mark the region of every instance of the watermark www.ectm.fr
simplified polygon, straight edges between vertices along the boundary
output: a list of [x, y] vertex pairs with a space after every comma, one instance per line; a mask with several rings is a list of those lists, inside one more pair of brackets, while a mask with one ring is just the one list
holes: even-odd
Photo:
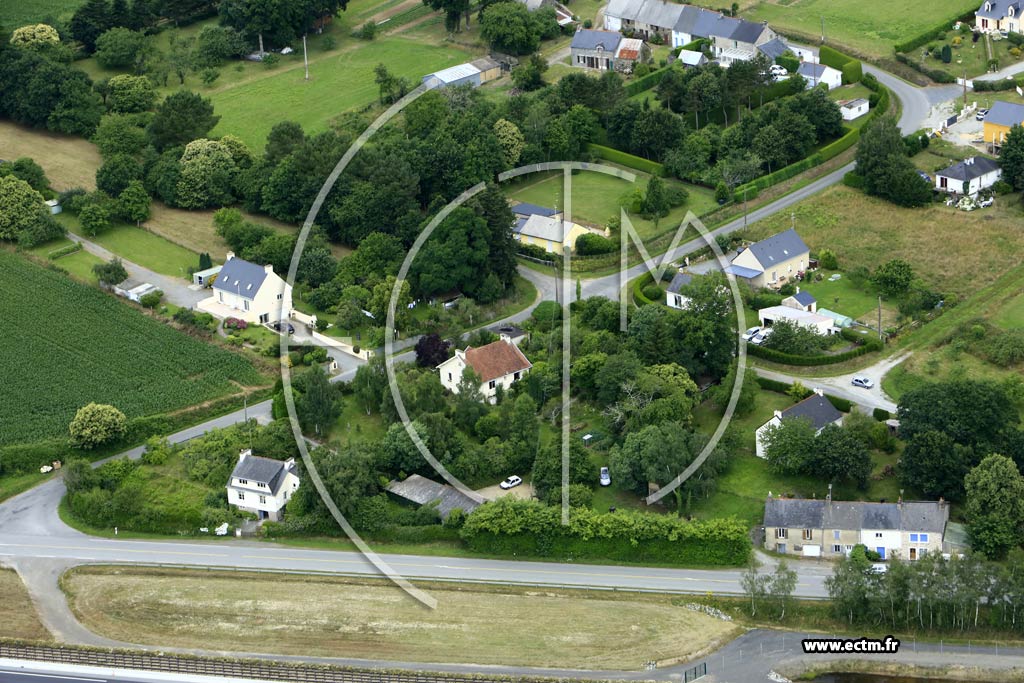
[[802, 645], [805, 654], [840, 654], [873, 653], [893, 654], [898, 652], [900, 645], [900, 641], [891, 635], [881, 639], [860, 638], [846, 639], [816, 638], [802, 639]]

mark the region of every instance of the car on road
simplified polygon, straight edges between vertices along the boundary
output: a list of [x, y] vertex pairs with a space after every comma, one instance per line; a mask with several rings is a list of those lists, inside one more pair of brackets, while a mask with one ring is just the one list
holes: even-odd
[[851, 385], [862, 388], [869, 389], [873, 388], [874, 384], [872, 380], [865, 376], [854, 376], [851, 380]]
[[870, 568], [869, 571], [874, 574], [885, 574], [888, 570], [888, 565], [881, 563], [873, 563]]
[[504, 490], [508, 490], [521, 485], [523, 480], [518, 476], [513, 475], [509, 477], [504, 480], [499, 484], [500, 488]]
[[600, 467], [600, 486], [609, 486], [611, 483], [610, 473], [608, 467]]
[[979, 109], [976, 114], [976, 121], [984, 121], [989, 112], [989, 109]]
[[755, 336], [761, 332], [762, 328], [758, 326], [756, 326], [748, 329], [743, 333], [742, 338], [745, 341], [751, 341]]

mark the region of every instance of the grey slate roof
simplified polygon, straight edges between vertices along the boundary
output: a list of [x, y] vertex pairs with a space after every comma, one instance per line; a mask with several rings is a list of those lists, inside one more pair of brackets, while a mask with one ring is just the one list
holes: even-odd
[[807, 291], [801, 291], [796, 293], [791, 297], [799, 303], [804, 306], [808, 306], [816, 303], [816, 298]]
[[1020, 125], [1024, 120], [1024, 105], [997, 100], [992, 106], [985, 118], [985, 122], [1000, 125], [1011, 127], [1014, 125]]
[[615, 52], [623, 35], [617, 32], [587, 29], [579, 29], [574, 35], [571, 44], [571, 49], [581, 49], [592, 50], [601, 49], [608, 52]]
[[286, 462], [252, 455], [247, 455], [237, 463], [231, 475], [232, 479], [242, 479], [254, 482], [260, 482], [266, 484], [273, 495], [277, 494], [287, 472]]
[[637, 10], [634, 21], [665, 29], [672, 29], [676, 24], [683, 9], [684, 5], [662, 0], [644, 0]]
[[809, 253], [809, 249], [794, 229], [791, 228], [785, 231], [769, 237], [753, 244], [748, 247], [763, 267], [767, 268], [771, 265], [784, 262], [802, 253]]
[[829, 67], [805, 61], [800, 63], [798, 69], [798, 73], [808, 79], [821, 80]]
[[734, 28], [733, 32], [728, 37], [730, 39], [748, 43], [754, 43], [761, 35], [765, 28], [764, 24], [743, 20], [738, 20], [738, 24]]
[[438, 483], [417, 474], [415, 474], [402, 481], [393, 481], [387, 486], [387, 490], [395, 495], [420, 505], [425, 505], [437, 501], [437, 508], [442, 519], [446, 519], [453, 509], [459, 508], [468, 514], [486, 501], [476, 493], [467, 494], [449, 485]]
[[961, 161], [936, 173], [939, 176], [944, 176], [951, 179], [962, 181], [969, 181], [1000, 169], [1000, 167], [997, 162], [986, 157], [977, 156]]
[[[977, 11], [975, 15], [986, 18], [1000, 19], [1006, 17], [1009, 7], [1014, 7], [1015, 12], [1015, 16], [1020, 16], [1021, 6], [1021, 2], [1013, 2], [993, 1], [991, 2], [984, 2]], [[986, 5], [991, 8], [986, 10]]]
[[842, 413], [832, 405], [828, 399], [821, 395], [815, 393], [807, 398], [782, 412], [782, 419], [795, 418], [808, 418], [816, 431], [842, 418]]
[[676, 22], [672, 29], [678, 32], [696, 35], [695, 29], [702, 14], [706, 13], [713, 14], [717, 14], [692, 5], [684, 5]]
[[785, 42], [778, 38], [775, 38], [757, 47], [761, 52], [773, 60], [776, 59], [789, 49]]
[[511, 206], [514, 215], [521, 216], [539, 215], [548, 217], [556, 215], [560, 212], [557, 209], [545, 207], [527, 202], [519, 202]]
[[681, 288], [689, 285], [692, 281], [692, 275], [680, 272], [674, 276], [667, 290], [669, 293], [679, 293]]
[[910, 501], [902, 503], [883, 503], [852, 501], [838, 501], [774, 498], [766, 500], [764, 523], [766, 527], [835, 529], [856, 531], [861, 529], [935, 533], [944, 533], [950, 507], [944, 503], [925, 501]]
[[247, 298], [253, 298], [266, 278], [267, 274], [265, 268], [236, 257], [233, 257], [226, 262], [220, 272], [212, 288], [241, 295]]

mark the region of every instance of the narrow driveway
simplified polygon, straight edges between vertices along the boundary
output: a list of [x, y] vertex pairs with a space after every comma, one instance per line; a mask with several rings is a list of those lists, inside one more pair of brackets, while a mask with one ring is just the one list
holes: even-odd
[[[199, 301], [210, 296], [205, 290], [192, 290], [185, 281], [179, 278], [164, 275], [151, 270], [122, 258], [121, 260], [130, 277], [150, 283], [164, 292], [164, 298], [169, 302], [178, 306], [192, 308]], [[68, 232], [67, 236], [70, 240], [80, 243], [84, 250], [106, 261], [110, 261], [116, 255], [103, 247], [83, 237]]]

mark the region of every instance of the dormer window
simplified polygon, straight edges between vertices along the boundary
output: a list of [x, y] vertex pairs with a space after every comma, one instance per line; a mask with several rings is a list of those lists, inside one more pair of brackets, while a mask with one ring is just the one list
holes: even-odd
[[985, 10], [986, 12], [990, 12], [992, 8], [991, 3], [992, 2], [986, 2], [985, 5]]
[[1015, 10], [1013, 6], [1011, 4], [1008, 9], [1008, 15], [1012, 18], [1015, 14]]

